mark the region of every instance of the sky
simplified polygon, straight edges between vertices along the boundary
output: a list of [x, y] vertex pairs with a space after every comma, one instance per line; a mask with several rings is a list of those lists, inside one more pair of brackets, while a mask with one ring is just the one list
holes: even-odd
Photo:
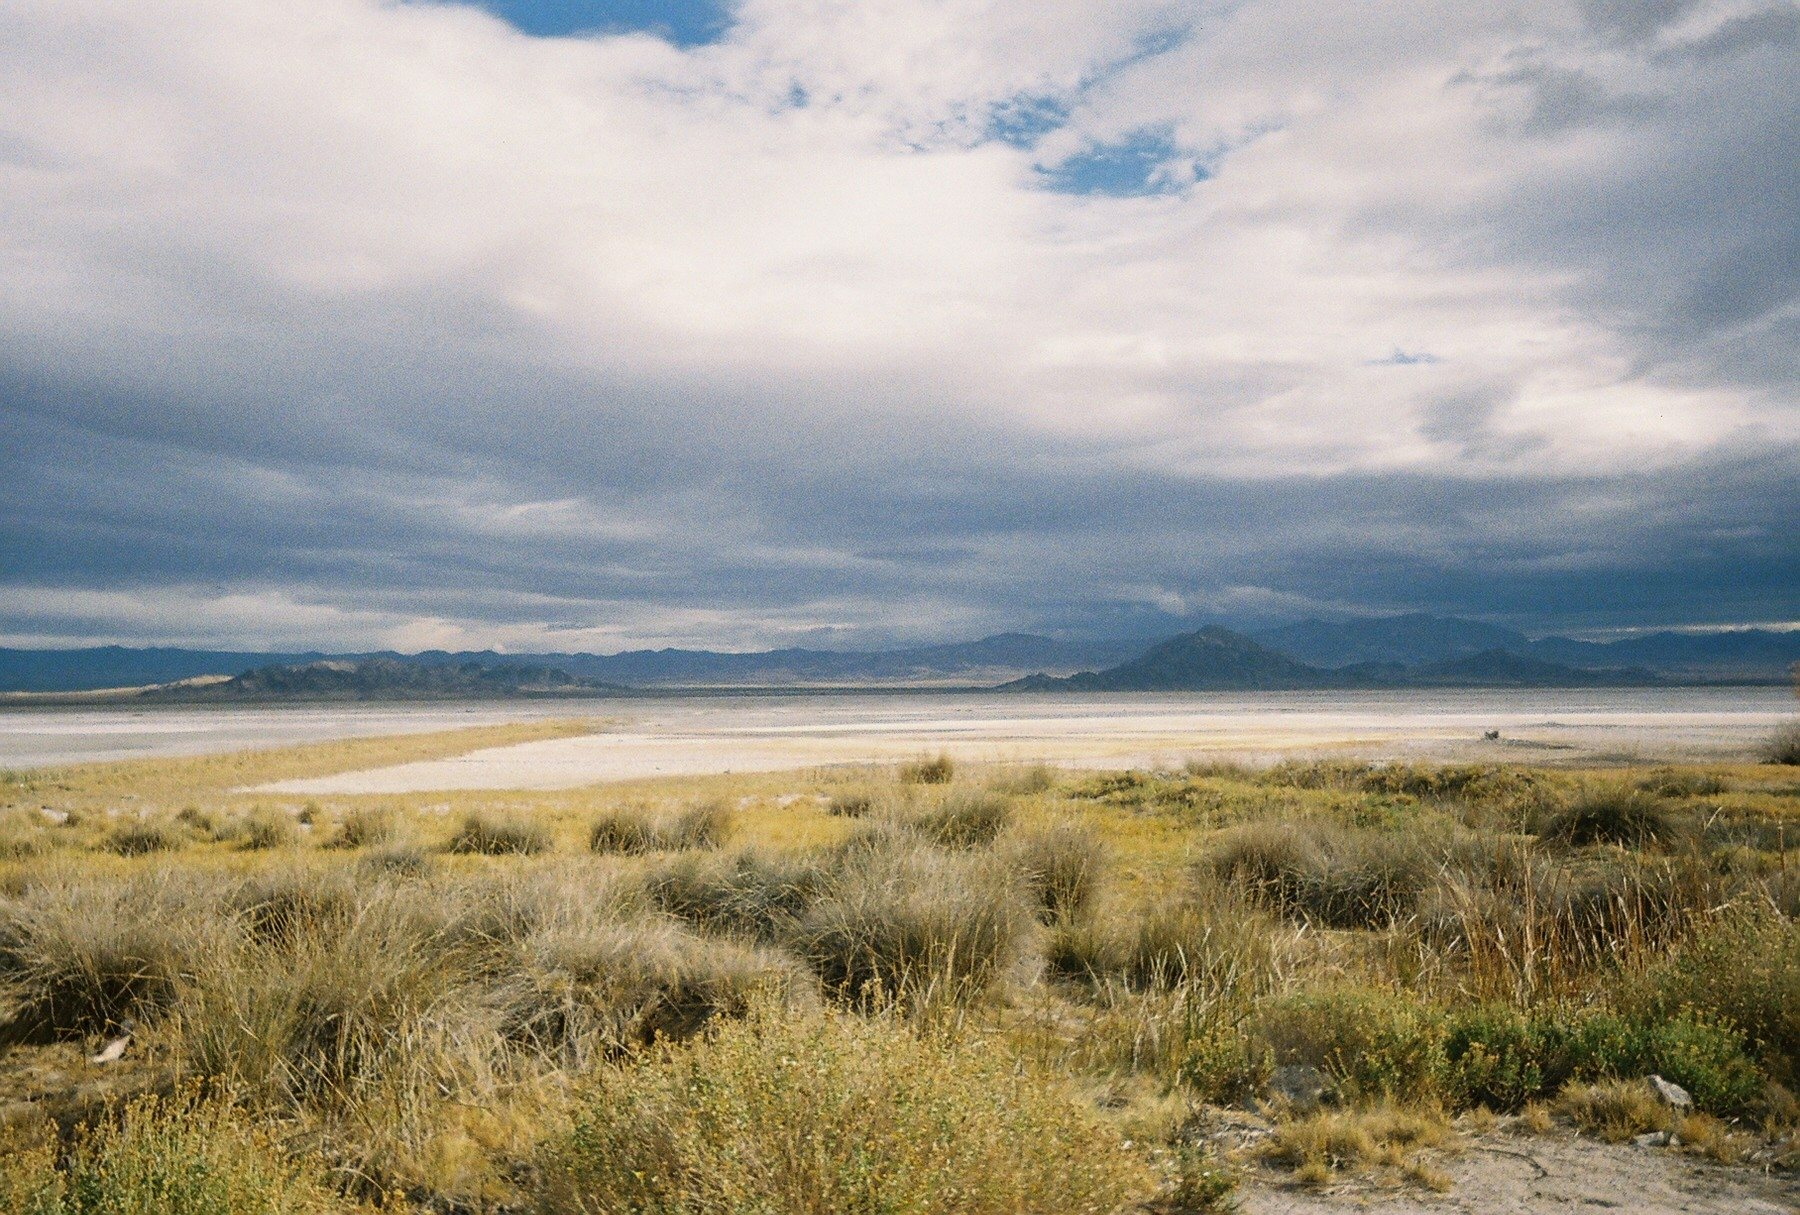
[[1155, 635], [1197, 625], [1422, 610], [1562, 632], [1800, 622], [1800, 6], [1783, 0], [1420, 0], [1404, 5], [1288, 0], [701, 0], [488, 0], [10, 0], [0, 28], [0, 645], [173, 644], [236, 648], [614, 650], [644, 646], [876, 646], [1027, 630], [1074, 636]]

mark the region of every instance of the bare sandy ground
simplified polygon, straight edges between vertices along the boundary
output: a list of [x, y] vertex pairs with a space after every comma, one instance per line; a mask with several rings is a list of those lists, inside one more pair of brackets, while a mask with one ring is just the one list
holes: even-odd
[[1752, 1167], [1722, 1167], [1669, 1149], [1606, 1145], [1590, 1139], [1505, 1136], [1474, 1141], [1460, 1154], [1439, 1163], [1455, 1182], [1449, 1193], [1383, 1193], [1347, 1186], [1320, 1191], [1255, 1184], [1245, 1187], [1240, 1208], [1247, 1215], [1343, 1215], [1352, 1210], [1385, 1215], [1558, 1215], [1565, 1212], [1625, 1211], [1634, 1215], [1791, 1215], [1800, 1210], [1800, 1176], [1764, 1173]]
[[266, 786], [266, 791], [304, 794], [393, 793], [458, 789], [554, 789], [657, 776], [763, 771], [888, 761], [941, 751], [968, 762], [1041, 762], [1070, 767], [1166, 767], [1194, 758], [1266, 762], [1282, 756], [1343, 754], [1379, 758], [1594, 763], [1649, 759], [1703, 761], [1747, 760], [1780, 721], [1794, 713], [1792, 696], [1780, 689], [1737, 688], [1518, 692], [1299, 693], [1055, 697], [918, 695], [701, 698], [616, 702], [609, 706], [618, 720], [602, 734], [477, 751], [460, 757]]

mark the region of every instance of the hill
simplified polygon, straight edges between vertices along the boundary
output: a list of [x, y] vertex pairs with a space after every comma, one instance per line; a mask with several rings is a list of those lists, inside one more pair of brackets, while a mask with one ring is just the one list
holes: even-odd
[[355, 661], [335, 660], [258, 667], [222, 681], [199, 684], [181, 684], [148, 689], [139, 698], [160, 702], [209, 703], [260, 701], [335, 701], [493, 699], [595, 696], [625, 692], [625, 688], [571, 675], [563, 670], [535, 664], [484, 665], [479, 663], [441, 664], [408, 663], [387, 657]]
[[1328, 686], [1332, 675], [1263, 646], [1246, 636], [1216, 625], [1181, 635], [1153, 647], [1138, 658], [1102, 671], [1081, 673], [1060, 679], [1041, 674], [1002, 686], [1010, 690], [1127, 691], [1268, 690]]
[[1496, 648], [1442, 662], [1412, 666], [1396, 662], [1366, 662], [1330, 669], [1312, 666], [1227, 629], [1214, 626], [1158, 644], [1138, 658], [1110, 669], [1060, 678], [1040, 674], [1002, 685], [1002, 691], [1168, 691], [1341, 689], [1431, 687], [1574, 687], [1649, 686], [1664, 682], [1647, 670], [1583, 669], [1537, 659]]
[[520, 656], [491, 651], [321, 654], [256, 653], [109, 646], [70, 650], [0, 649], [0, 691], [75, 692], [168, 683], [204, 676], [233, 676], [258, 667], [302, 665], [331, 658], [351, 662], [385, 658], [413, 665], [454, 666], [471, 663], [489, 667], [535, 664], [604, 683], [644, 687], [764, 687], [961, 684], [965, 686], [992, 683], [1036, 671], [1066, 673], [1122, 662], [1141, 650], [1142, 642], [1071, 642], [1025, 633], [1006, 633], [966, 642], [885, 650], [841, 651], [789, 648], [751, 653], [668, 648], [611, 654], [555, 653]]
[[1410, 666], [1448, 661], [1494, 649], [1521, 652], [1531, 643], [1523, 633], [1482, 622], [1419, 613], [1331, 622], [1313, 619], [1252, 633], [1253, 640], [1315, 666], [1333, 668], [1365, 663], [1397, 663]]

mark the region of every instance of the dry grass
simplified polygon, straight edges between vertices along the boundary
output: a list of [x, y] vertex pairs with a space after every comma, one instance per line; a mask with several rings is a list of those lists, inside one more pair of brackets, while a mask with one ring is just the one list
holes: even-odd
[[[869, 770], [644, 781], [603, 791], [343, 798], [302, 812], [227, 787], [415, 746], [394, 740], [217, 764], [142, 766], [130, 799], [117, 765], [15, 781], [0, 817], [0, 1020], [11, 1043], [95, 1038], [130, 1019], [139, 1027], [119, 1083], [167, 1086], [187, 1078], [232, 1092], [239, 1122], [215, 1133], [268, 1135], [272, 1175], [324, 1165], [354, 1195], [446, 1211], [852, 1209], [861, 1196], [958, 1195], [959, 1211], [1076, 1210], [1080, 1201], [1194, 1210], [1231, 1180], [1184, 1136], [1195, 1106], [1262, 1098], [1275, 1065], [1315, 1065], [1342, 1106], [1281, 1123], [1266, 1163], [1320, 1184], [1348, 1169], [1433, 1188], [1448, 1115], [1481, 1103], [1547, 1124], [1551, 1106], [1595, 1129], [1643, 1124], [1640, 1077], [1654, 1070], [1689, 1087], [1704, 1110], [1674, 1126], [1690, 1150], [1724, 1161], [1748, 1153], [1747, 1127], [1792, 1134], [1800, 975], [1785, 847], [1800, 785], [1767, 768], [1627, 770], [1596, 774], [1335, 764], [1066, 778], [1029, 770], [907, 785]], [[70, 1139], [6, 1178], [73, 1176]], [[1592, 791], [1628, 791], [1609, 819], [1582, 801]], [[1673, 827], [1640, 830], [1635, 805], [1654, 805]], [[0, 1060], [0, 1079], [29, 1094], [35, 1079]], [[119, 847], [146, 826], [173, 847]], [[794, 1157], [803, 1128], [820, 1151]]]
[[709, 800], [672, 812], [659, 812], [638, 808], [614, 807], [596, 817], [590, 826], [588, 840], [592, 852], [634, 855], [657, 851], [716, 848], [724, 843], [732, 827], [733, 815], [721, 800]]
[[1610, 1080], [1590, 1085], [1572, 1086], [1561, 1094], [1555, 1104], [1556, 1111], [1574, 1123], [1581, 1130], [1613, 1143], [1625, 1142], [1646, 1132], [1674, 1130], [1678, 1119], [1674, 1111], [1660, 1101], [1647, 1083], [1635, 1080]]
[[1339, 1172], [1393, 1171], [1403, 1180], [1435, 1190], [1448, 1189], [1448, 1178], [1421, 1154], [1453, 1148], [1456, 1132], [1438, 1113], [1383, 1105], [1360, 1110], [1324, 1111], [1277, 1124], [1272, 1133], [1257, 1146], [1255, 1154], [1262, 1161], [1292, 1169], [1295, 1179], [1305, 1184], [1326, 1184]]
[[475, 810], [467, 813], [449, 842], [448, 849], [451, 853], [494, 855], [531, 855], [550, 851], [555, 845], [554, 835], [546, 825], [522, 814]]
[[953, 1210], [978, 1215], [1031, 1211], [1036, 1215], [1078, 1215], [1118, 1210], [1149, 1187], [1149, 1171], [1111, 1128], [1054, 1078], [1019, 1069], [990, 1050], [916, 1033], [889, 1018], [859, 1019], [830, 1013], [793, 1017], [764, 1010], [718, 1034], [638, 1066], [599, 1074], [569, 1134], [551, 1143], [539, 1159], [544, 1182], [534, 1209], [544, 1215], [763, 1211], [818, 1215], [849, 1211]]

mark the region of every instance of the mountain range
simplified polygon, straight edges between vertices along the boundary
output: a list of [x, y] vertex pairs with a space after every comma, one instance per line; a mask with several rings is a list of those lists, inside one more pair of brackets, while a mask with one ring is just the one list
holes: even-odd
[[194, 680], [148, 688], [139, 694], [140, 699], [162, 702], [344, 701], [551, 698], [617, 694], [629, 691], [616, 685], [580, 678], [561, 670], [537, 664], [484, 665], [480, 663], [424, 664], [381, 657], [353, 661], [332, 659], [257, 667], [225, 680]]
[[1497, 648], [1414, 666], [1396, 661], [1363, 661], [1332, 668], [1311, 665], [1224, 627], [1212, 626], [1162, 642], [1135, 659], [1104, 670], [1059, 677], [1039, 673], [1002, 686], [1007, 691], [1120, 691], [1290, 690], [1324, 688], [1359, 689], [1418, 687], [1503, 687], [1654, 686], [1668, 681], [1642, 668], [1585, 669], [1573, 667]]
[[[578, 653], [511, 655], [491, 651], [345, 654], [244, 652], [113, 646], [64, 650], [0, 649], [0, 691], [71, 692], [178, 682], [204, 676], [237, 676], [255, 668], [380, 659], [411, 666], [498, 668], [530, 664], [584, 681], [641, 688], [726, 687], [983, 686], [1040, 674], [1050, 677], [1102, 673], [1138, 662], [1159, 663], [1153, 639], [1075, 641], [1008, 632], [971, 642], [881, 650], [839, 651], [792, 648], [746, 653], [685, 649], [638, 650], [609, 655]], [[1239, 635], [1274, 658], [1244, 654], [1224, 662], [1241, 664], [1239, 686], [1346, 686], [1391, 686], [1408, 683], [1583, 681], [1656, 678], [1672, 682], [1782, 682], [1800, 655], [1800, 631], [1745, 630], [1721, 633], [1652, 633], [1604, 643], [1551, 636], [1534, 639], [1512, 629], [1464, 619], [1411, 614], [1340, 621], [1308, 620]], [[1628, 677], [1590, 674], [1607, 670], [1636, 672]]]

